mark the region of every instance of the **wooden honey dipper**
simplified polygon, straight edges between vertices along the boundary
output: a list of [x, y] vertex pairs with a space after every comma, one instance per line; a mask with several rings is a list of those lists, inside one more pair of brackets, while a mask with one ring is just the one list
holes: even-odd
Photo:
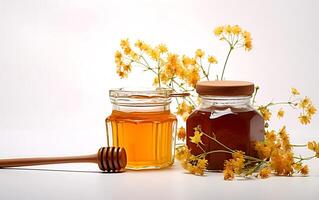
[[73, 163], [97, 163], [99, 167], [102, 171], [113, 172], [120, 172], [124, 170], [126, 166], [127, 162], [126, 152], [124, 148], [118, 147], [101, 147], [96, 154], [88, 155], [77, 156], [57, 157], [49, 157], [27, 158], [0, 159], [0, 167], [13, 167], [28, 166], [41, 165], [52, 164]]

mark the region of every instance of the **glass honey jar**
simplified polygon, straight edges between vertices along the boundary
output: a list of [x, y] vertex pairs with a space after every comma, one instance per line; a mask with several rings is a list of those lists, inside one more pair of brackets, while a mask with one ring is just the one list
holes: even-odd
[[160, 89], [150, 90], [140, 90], [118, 89], [110, 90], [109, 95], [113, 108], [111, 115], [106, 119], [107, 145], [125, 147], [127, 154], [127, 168], [136, 170], [143, 169], [155, 169], [164, 168], [172, 165], [174, 161], [175, 140], [177, 125], [177, 119], [170, 111], [170, 107], [172, 90], [161, 88]]
[[[186, 123], [187, 141], [186, 140], [187, 145], [191, 150], [192, 154], [197, 155], [204, 152], [195, 144], [190, 141], [190, 137], [194, 135], [194, 128], [200, 126], [201, 130], [210, 136], [215, 138], [221, 143], [234, 150], [240, 150], [251, 156], [256, 156], [256, 151], [254, 150], [255, 142], [260, 141], [264, 139], [264, 121], [261, 115], [255, 110], [251, 104], [251, 97], [254, 91], [254, 84], [250, 82], [238, 81], [202, 81], [197, 83], [196, 87], [196, 91], [199, 95], [201, 102], [200, 106], [189, 116]], [[206, 169], [219, 171], [223, 169], [224, 165], [224, 161], [231, 158], [231, 154], [222, 152], [207, 154], [208, 165]], [[206, 152], [218, 150], [226, 150], [224, 147], [204, 135], [201, 139], [203, 143], [202, 147]]]

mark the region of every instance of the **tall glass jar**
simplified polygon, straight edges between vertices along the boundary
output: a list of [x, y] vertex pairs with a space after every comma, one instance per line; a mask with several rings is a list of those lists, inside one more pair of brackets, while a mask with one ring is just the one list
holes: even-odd
[[108, 91], [113, 108], [111, 115], [106, 119], [107, 145], [124, 147], [126, 149], [128, 162], [127, 167], [129, 169], [152, 169], [168, 167], [172, 165], [174, 161], [174, 156], [175, 140], [177, 121], [176, 117], [170, 112], [170, 107], [172, 90], [162, 88], [154, 90], [130, 90], [121, 88]]
[[[186, 126], [187, 136], [187, 145], [191, 150], [192, 153], [196, 155], [204, 152], [199, 147], [190, 141], [189, 137], [194, 136], [194, 128], [199, 126], [202, 130], [210, 136], [215, 138], [223, 144], [234, 150], [240, 150], [251, 156], [256, 156], [256, 152], [254, 149], [255, 142], [264, 139], [264, 121], [261, 115], [255, 110], [251, 104], [251, 96], [254, 90], [254, 84], [249, 82], [237, 81], [205, 81], [197, 83], [196, 90], [202, 101], [199, 107], [188, 117]], [[207, 170], [222, 170], [224, 166], [224, 161], [231, 158], [231, 154], [220, 151], [221, 152], [208, 154], [206, 158], [208, 162]], [[202, 136], [202, 141], [204, 145], [201, 145], [203, 149], [207, 152], [218, 150], [226, 150], [224, 147], [206, 136]]]

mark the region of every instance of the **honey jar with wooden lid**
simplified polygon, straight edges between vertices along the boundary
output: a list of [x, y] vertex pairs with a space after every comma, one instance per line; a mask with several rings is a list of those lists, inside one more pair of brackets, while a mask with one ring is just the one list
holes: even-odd
[[[260, 141], [264, 139], [264, 121], [262, 117], [253, 107], [251, 102], [251, 98], [254, 91], [254, 84], [250, 82], [240, 81], [202, 81], [197, 83], [196, 87], [196, 91], [199, 95], [201, 102], [200, 106], [191, 113], [187, 120], [186, 125], [187, 139], [186, 143], [192, 154], [197, 155], [203, 153], [203, 150], [190, 141], [190, 137], [194, 136], [194, 128], [200, 127], [202, 131], [210, 136], [215, 138], [224, 145], [230, 148], [230, 149], [243, 151], [247, 155], [256, 156], [256, 152], [254, 149], [255, 142]], [[223, 169], [225, 160], [231, 159], [231, 154], [221, 151], [215, 152], [217, 153], [207, 154], [206, 158], [208, 161], [207, 169], [219, 171]], [[210, 152], [218, 150], [227, 150], [215, 141], [211, 140], [209, 137], [203, 136], [202, 139], [203, 144], [202, 147], [206, 152]]]

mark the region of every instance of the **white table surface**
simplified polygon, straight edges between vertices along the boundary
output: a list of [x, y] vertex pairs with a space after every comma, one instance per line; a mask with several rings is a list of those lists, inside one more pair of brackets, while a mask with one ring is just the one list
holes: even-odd
[[211, 199], [215, 200], [224, 199], [267, 199], [271, 200], [276, 199], [319, 199], [319, 160], [314, 160], [309, 164], [312, 171], [309, 177], [272, 177], [268, 179], [255, 179], [231, 181], [224, 181], [221, 173], [208, 173], [203, 177], [186, 174], [177, 162], [170, 169], [141, 171], [127, 171], [123, 173], [116, 174], [100, 173], [94, 164], [78, 164], [42, 166], [23, 168], [0, 169], [0, 200], [23, 199], [33, 199], [38, 200], [56, 199], [60, 200], [69, 199], [74, 199], [78, 200], [85, 199], [94, 199], [98, 200], [115, 199], [186, 199]]

